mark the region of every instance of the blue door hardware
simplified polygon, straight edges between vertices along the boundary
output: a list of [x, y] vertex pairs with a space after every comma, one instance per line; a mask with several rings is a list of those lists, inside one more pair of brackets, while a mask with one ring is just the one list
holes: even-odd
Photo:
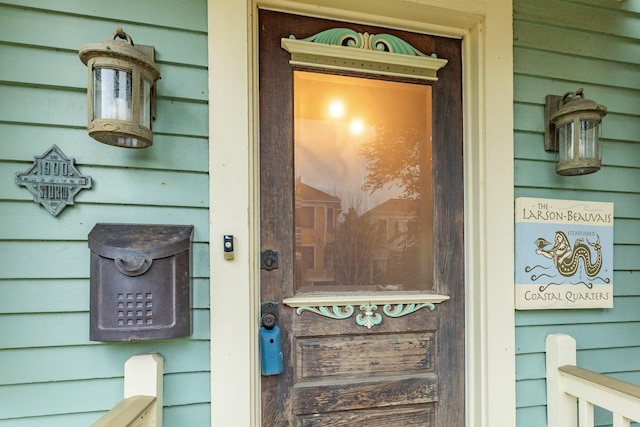
[[281, 334], [280, 329], [277, 324], [277, 319], [276, 315], [277, 305], [271, 302], [263, 304], [263, 313], [261, 319], [261, 326], [259, 332], [259, 338], [262, 376], [278, 375], [284, 372], [284, 365], [281, 341]]

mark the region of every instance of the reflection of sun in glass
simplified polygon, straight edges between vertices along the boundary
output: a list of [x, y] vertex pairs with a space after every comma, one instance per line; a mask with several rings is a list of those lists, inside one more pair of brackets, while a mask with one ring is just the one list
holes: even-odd
[[360, 134], [363, 132], [364, 128], [364, 122], [360, 119], [354, 119], [350, 124], [350, 130], [352, 134]]
[[332, 118], [340, 118], [343, 116], [345, 108], [343, 102], [338, 100], [335, 100], [330, 103], [329, 108], [329, 113]]

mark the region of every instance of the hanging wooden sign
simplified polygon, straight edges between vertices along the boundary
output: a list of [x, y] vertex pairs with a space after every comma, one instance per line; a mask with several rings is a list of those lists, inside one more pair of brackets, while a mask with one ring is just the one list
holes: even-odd
[[51, 215], [56, 216], [68, 205], [74, 205], [74, 197], [83, 189], [92, 187], [92, 177], [81, 175], [74, 164], [75, 159], [66, 157], [62, 151], [54, 144], [50, 149], [41, 156], [34, 157], [33, 165], [25, 172], [16, 174], [16, 183], [27, 188], [34, 196], [34, 202], [42, 205]]

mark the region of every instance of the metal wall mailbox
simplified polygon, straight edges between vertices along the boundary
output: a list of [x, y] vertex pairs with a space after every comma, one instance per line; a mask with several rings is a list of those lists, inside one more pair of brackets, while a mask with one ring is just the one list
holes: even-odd
[[98, 223], [88, 235], [88, 244], [91, 251], [90, 278], [90, 339], [94, 341], [131, 341], [161, 339], [189, 336], [191, 332], [191, 300], [190, 283], [191, 245], [193, 233], [193, 225], [166, 225], [112, 224]]

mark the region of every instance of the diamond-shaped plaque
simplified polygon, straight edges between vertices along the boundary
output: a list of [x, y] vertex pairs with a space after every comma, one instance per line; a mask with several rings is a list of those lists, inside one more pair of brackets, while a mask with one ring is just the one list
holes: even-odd
[[74, 204], [74, 198], [82, 189], [91, 188], [92, 180], [90, 176], [82, 176], [75, 166], [73, 158], [67, 158], [57, 145], [53, 145], [44, 155], [34, 157], [33, 165], [23, 173], [16, 173], [16, 183], [27, 188], [34, 196], [34, 202], [42, 204], [52, 216], [57, 216], [66, 206]]

